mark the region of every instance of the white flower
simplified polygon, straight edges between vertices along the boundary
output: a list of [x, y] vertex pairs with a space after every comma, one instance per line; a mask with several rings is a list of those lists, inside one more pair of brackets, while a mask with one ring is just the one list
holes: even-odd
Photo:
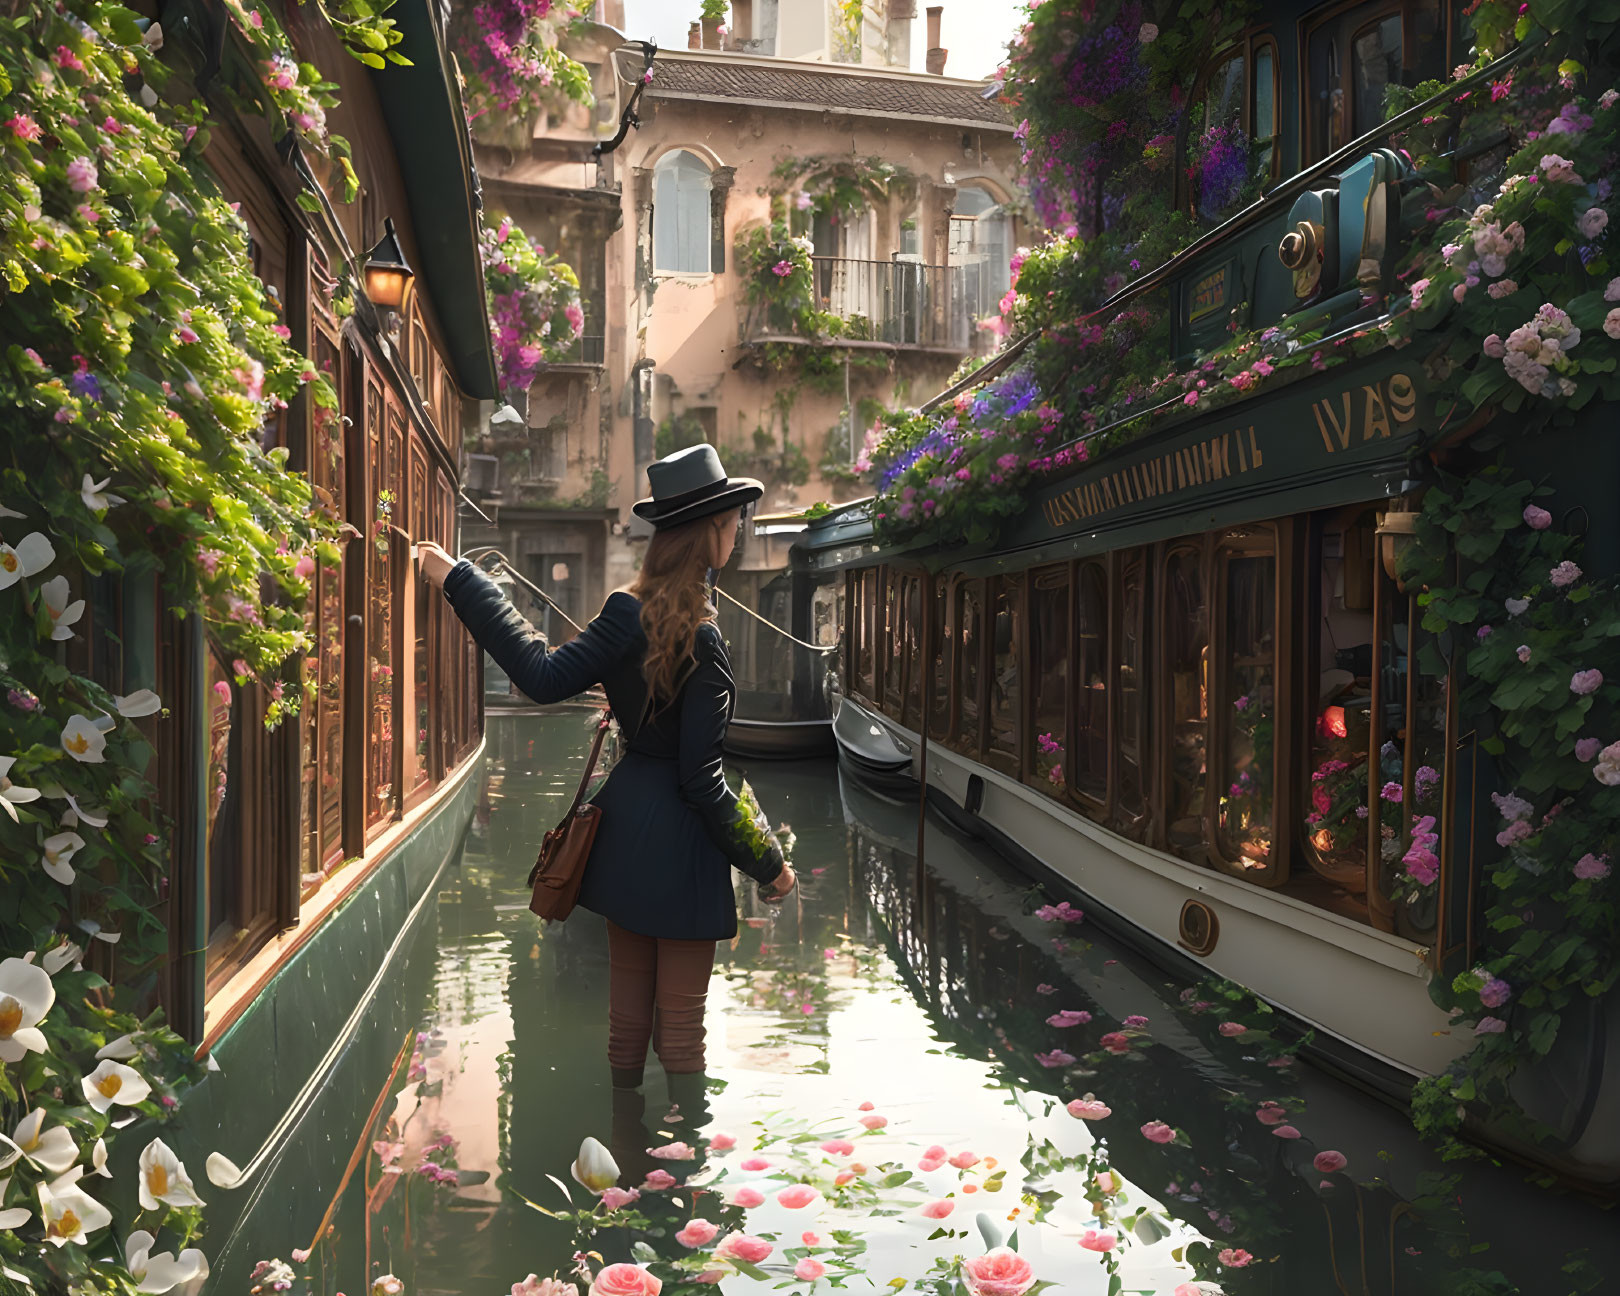
[[22, 1157], [54, 1174], [60, 1174], [77, 1161], [80, 1150], [67, 1127], [60, 1125], [44, 1130], [46, 1115], [44, 1108], [36, 1108], [15, 1127], [11, 1139], [0, 1134], [0, 1140], [13, 1150], [0, 1155], [0, 1169], [6, 1168]]
[[92, 1148], [91, 1165], [94, 1173], [103, 1177], [112, 1178], [112, 1173], [107, 1167], [107, 1160], [108, 1154], [104, 1138], [98, 1138]]
[[94, 512], [100, 513], [115, 505], [121, 504], [126, 501], [117, 495], [104, 493], [111, 480], [110, 477], [94, 483], [91, 474], [86, 473], [83, 478], [81, 489], [81, 496], [87, 508]]
[[74, 795], [63, 792], [63, 796], [69, 804], [69, 811], [63, 815], [63, 827], [74, 827], [80, 821], [99, 829], [107, 827], [108, 817], [103, 813], [97, 813], [80, 806]]
[[106, 742], [105, 736], [95, 724], [82, 714], [74, 714], [61, 732], [60, 745], [73, 759], [86, 763], [104, 763]]
[[205, 1168], [209, 1181], [222, 1189], [229, 1190], [239, 1186], [244, 1177], [243, 1172], [229, 1159], [218, 1151], [210, 1153], [205, 1163]]
[[53, 624], [51, 636], [53, 641], [62, 641], [74, 638], [72, 627], [83, 615], [86, 602], [82, 599], [69, 601], [71, 591], [66, 577], [59, 575], [41, 584], [40, 591], [48, 614]]
[[593, 1137], [587, 1136], [582, 1142], [579, 1153], [571, 1168], [572, 1178], [598, 1196], [617, 1183], [620, 1176], [620, 1169], [606, 1147]]
[[70, 862], [74, 854], [85, 846], [85, 841], [79, 834], [72, 832], [62, 832], [47, 838], [43, 843], [43, 867], [47, 875], [63, 885], [71, 885], [76, 875]]
[[97, 1068], [83, 1079], [82, 1086], [87, 1099], [95, 1110], [105, 1115], [114, 1104], [133, 1106], [145, 1100], [151, 1093], [150, 1083], [135, 1070], [121, 1063], [108, 1059], [100, 1062]]
[[45, 1240], [58, 1248], [70, 1242], [84, 1244], [88, 1241], [88, 1235], [108, 1226], [112, 1217], [107, 1209], [76, 1185], [83, 1170], [79, 1167], [50, 1184], [41, 1183], [38, 1188], [41, 1205], [40, 1213], [45, 1225]]
[[125, 1267], [136, 1281], [138, 1291], [150, 1293], [165, 1293], [182, 1284], [196, 1283], [208, 1276], [209, 1270], [206, 1258], [200, 1250], [192, 1247], [181, 1251], [177, 1259], [172, 1252], [150, 1253], [156, 1239], [146, 1230], [136, 1230], [129, 1235], [125, 1245]]
[[95, 1056], [98, 1061], [108, 1059], [123, 1060], [136, 1056], [140, 1050], [135, 1042], [138, 1037], [138, 1033], [127, 1033], [110, 1041], [99, 1050]]
[[25, 514], [0, 505], [0, 519], [8, 518], [21, 519], [26, 518]]
[[65, 941], [43, 954], [41, 964], [50, 975], [54, 976], [64, 968], [79, 961], [84, 951], [72, 941]]
[[48, 567], [55, 557], [54, 549], [49, 540], [43, 533], [35, 531], [25, 536], [15, 548], [0, 540], [0, 589], [8, 588], [22, 578], [31, 576]]
[[122, 717], [129, 718], [138, 718], [153, 715], [163, 707], [159, 696], [150, 689], [141, 689], [127, 696], [118, 696], [114, 698], [115, 708]]
[[37, 1029], [37, 1023], [45, 1017], [54, 1003], [55, 991], [49, 975], [43, 969], [19, 959], [11, 958], [0, 962], [0, 1062], [19, 1062], [28, 1051], [44, 1053], [48, 1049], [43, 1033]]
[[142, 1152], [139, 1163], [140, 1172], [139, 1199], [143, 1210], [157, 1210], [160, 1203], [175, 1207], [187, 1207], [204, 1205], [196, 1194], [188, 1174], [179, 1158], [161, 1139], [153, 1139]]
[[[24, 1206], [10, 1209], [0, 1209], [0, 1230], [14, 1231], [24, 1226], [32, 1217], [33, 1212]], [[0, 1178], [0, 1201], [3, 1201], [9, 1182], [9, 1178]]]
[[40, 789], [19, 786], [11, 782], [8, 775], [16, 760], [14, 756], [2, 756], [0, 760], [0, 808], [15, 822], [19, 822], [19, 817], [14, 807], [18, 804], [28, 803], [41, 797]]

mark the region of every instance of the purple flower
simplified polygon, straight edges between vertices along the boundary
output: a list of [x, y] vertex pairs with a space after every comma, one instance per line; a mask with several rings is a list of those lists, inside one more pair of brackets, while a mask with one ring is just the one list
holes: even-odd
[[1380, 792], [1381, 799], [1387, 802], [1399, 804], [1403, 798], [1403, 787], [1398, 781], [1390, 781], [1385, 783]]
[[14, 707], [25, 712], [32, 712], [40, 709], [42, 705], [39, 698], [29, 690], [25, 688], [9, 688], [7, 695], [7, 701]]
[[1492, 1034], [1499, 1034], [1506, 1031], [1506, 1021], [1492, 1016], [1486, 1016], [1481, 1018], [1475, 1028], [1475, 1035]]
[[785, 278], [791, 276], [794, 272], [794, 266], [788, 260], [784, 259], [778, 261], [772, 268], [772, 273], [781, 278]]
[[1606, 857], [1599, 857], [1587, 852], [1574, 866], [1573, 871], [1576, 878], [1582, 880], [1598, 880], [1607, 876], [1611, 870]]
[[1511, 994], [1511, 987], [1506, 981], [1492, 976], [1480, 990], [1480, 998], [1485, 1007], [1496, 1008], [1507, 1002]]
[[1482, 642], [1492, 633], [1492, 627], [1487, 624], [1479, 627], [1476, 631], [1476, 638]]
[[1601, 739], [1588, 737], [1578, 740], [1574, 749], [1577, 759], [1584, 763], [1590, 763], [1601, 749], [1603, 744]]
[[1566, 560], [1554, 567], [1549, 574], [1549, 580], [1556, 588], [1565, 588], [1579, 580], [1583, 574], [1581, 569], [1573, 562]]
[[1571, 691], [1578, 695], [1585, 696], [1593, 693], [1603, 684], [1603, 676], [1600, 670], [1594, 668], [1588, 670], [1576, 672], [1572, 677], [1570, 687]]

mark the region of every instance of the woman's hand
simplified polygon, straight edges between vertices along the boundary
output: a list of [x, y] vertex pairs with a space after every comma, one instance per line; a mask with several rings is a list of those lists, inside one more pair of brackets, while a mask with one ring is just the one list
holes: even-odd
[[796, 887], [796, 875], [791, 866], [784, 863], [782, 871], [772, 883], [761, 885], [759, 891], [761, 898], [770, 903], [779, 903]]
[[438, 544], [429, 540], [416, 544], [415, 549], [419, 570], [424, 580], [437, 587], [442, 587], [445, 579], [458, 560]]

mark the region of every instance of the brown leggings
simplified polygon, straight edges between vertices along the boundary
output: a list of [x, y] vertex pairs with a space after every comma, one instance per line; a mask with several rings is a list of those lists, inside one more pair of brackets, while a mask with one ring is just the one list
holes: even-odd
[[610, 989], [608, 1056], [617, 1082], [639, 1083], [650, 1040], [667, 1074], [695, 1073], [704, 1070], [704, 1016], [707, 990], [716, 952], [717, 941], [655, 938], [632, 933], [609, 921]]

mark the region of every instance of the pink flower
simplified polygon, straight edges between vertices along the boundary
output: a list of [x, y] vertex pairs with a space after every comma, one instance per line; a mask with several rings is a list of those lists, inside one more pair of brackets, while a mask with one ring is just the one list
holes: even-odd
[[1573, 871], [1576, 878], [1582, 880], [1596, 880], [1607, 877], [1611, 869], [1605, 858], [1601, 858], [1588, 853], [1581, 857], [1573, 867]]
[[1576, 742], [1574, 750], [1577, 759], [1584, 763], [1590, 763], [1603, 746], [1601, 739], [1593, 738], [1583, 738]]
[[187, 325], [182, 325], [175, 333], [177, 340], [183, 344], [191, 344], [199, 341], [199, 335]]
[[718, 1152], [730, 1150], [736, 1145], [736, 1136], [728, 1133], [718, 1132], [710, 1136], [709, 1141], [710, 1150]]
[[605, 1267], [597, 1276], [589, 1290], [589, 1296], [658, 1296], [662, 1285], [659, 1279], [640, 1267], [629, 1263], [617, 1263]]
[[1122, 1024], [1128, 1028], [1141, 1028], [1148, 1026], [1148, 1018], [1140, 1015], [1132, 1015], [1124, 1018]]
[[875, 1104], [870, 1101], [864, 1101], [857, 1107], [857, 1111], [868, 1112], [875, 1110]]
[[1526, 664], [1531, 660], [1532, 652], [1528, 645], [1520, 645], [1516, 650], [1516, 655], [1519, 661]]
[[1062, 1010], [1045, 1019], [1049, 1025], [1059, 1028], [1068, 1028], [1089, 1023], [1092, 1019], [1091, 1013], [1084, 1010]]
[[888, 1123], [888, 1118], [878, 1114], [868, 1114], [860, 1117], [860, 1123], [871, 1132], [885, 1128]]
[[1066, 1067], [1074, 1064], [1076, 1060], [1074, 1056], [1061, 1049], [1057, 1049], [1047, 1053], [1036, 1053], [1035, 1060], [1044, 1067], [1051, 1068]]
[[645, 1190], [656, 1191], [662, 1191], [676, 1186], [678, 1182], [674, 1176], [661, 1168], [656, 1168], [647, 1175], [642, 1186]]
[[1120, 1032], [1111, 1032], [1102, 1035], [1099, 1042], [1107, 1052], [1117, 1055], [1123, 1055], [1129, 1052], [1131, 1047], [1129, 1037]]
[[1506, 346], [1498, 334], [1492, 333], [1485, 338], [1480, 347], [1486, 356], [1491, 358], [1500, 359], [1506, 355]]
[[1036, 986], [1036, 993], [1044, 995], [1050, 995], [1056, 993], [1056, 987], [1046, 983], [1041, 983]]
[[949, 1164], [958, 1169], [965, 1170], [978, 1163], [980, 1159], [976, 1154], [967, 1149], [950, 1157]]
[[1283, 1124], [1273, 1127], [1272, 1132], [1274, 1136], [1287, 1140], [1293, 1140], [1301, 1137], [1300, 1132], [1290, 1124]]
[[763, 1171], [771, 1168], [771, 1163], [766, 1157], [754, 1156], [743, 1160], [740, 1164], [740, 1168], [745, 1171], [754, 1172]]
[[1344, 1169], [1347, 1164], [1347, 1159], [1341, 1152], [1330, 1150], [1325, 1150], [1318, 1153], [1313, 1160], [1313, 1165], [1318, 1172], [1325, 1174], [1336, 1173]]
[[639, 1199], [641, 1193], [636, 1189], [624, 1189], [614, 1186], [604, 1191], [601, 1197], [601, 1202], [608, 1211], [617, 1210]]
[[1240, 1268], [1245, 1267], [1254, 1262], [1254, 1257], [1249, 1253], [1241, 1248], [1235, 1249], [1222, 1249], [1217, 1256], [1217, 1260], [1221, 1265], [1233, 1268]]
[[1604, 229], [1608, 223], [1609, 218], [1607, 212], [1602, 208], [1594, 206], [1590, 208], [1578, 218], [1577, 226], [1582, 236], [1588, 240], [1595, 239]]
[[973, 1296], [1020, 1296], [1036, 1283], [1036, 1278], [1028, 1261], [1016, 1252], [1004, 1247], [999, 1247], [982, 1256], [963, 1263], [963, 1277]]
[[785, 278], [791, 276], [794, 272], [794, 265], [789, 261], [784, 259], [777, 262], [772, 268], [772, 273], [781, 278]]
[[851, 1156], [855, 1150], [854, 1144], [848, 1140], [840, 1139], [832, 1139], [823, 1142], [819, 1145], [822, 1150], [830, 1154], [841, 1156]]
[[1570, 687], [1571, 691], [1577, 695], [1584, 696], [1594, 693], [1603, 683], [1603, 676], [1600, 670], [1594, 668], [1574, 673], [1572, 677]]
[[709, 1220], [699, 1217], [689, 1221], [686, 1226], [674, 1235], [676, 1240], [682, 1245], [690, 1249], [705, 1246], [718, 1235], [718, 1226]]
[[1097, 1173], [1093, 1178], [1093, 1182], [1098, 1191], [1106, 1195], [1111, 1195], [1119, 1192], [1124, 1186], [1123, 1182], [1117, 1173], [1112, 1170], [1105, 1170]]
[[942, 1198], [929, 1201], [922, 1206], [920, 1212], [924, 1217], [932, 1219], [945, 1219], [953, 1212], [956, 1204], [953, 1198]]
[[1105, 1253], [1112, 1251], [1117, 1244], [1117, 1237], [1112, 1232], [1099, 1232], [1095, 1230], [1088, 1229], [1080, 1240], [1080, 1246], [1085, 1249], [1096, 1252]]
[[17, 114], [2, 124], [10, 129], [16, 137], [26, 142], [33, 142], [38, 140], [43, 132], [36, 122], [27, 114]]
[[695, 1150], [688, 1144], [684, 1142], [673, 1142], [653, 1149], [648, 1149], [648, 1155], [658, 1159], [669, 1160], [683, 1160], [694, 1159], [696, 1155]]
[[1578, 184], [1584, 183], [1575, 170], [1572, 162], [1556, 154], [1547, 154], [1540, 159], [1540, 169], [1545, 173], [1547, 181], [1555, 183], [1561, 182]]
[[762, 1205], [765, 1200], [764, 1194], [759, 1190], [752, 1187], [744, 1186], [736, 1189], [729, 1199], [729, 1204], [748, 1209]]
[[1484, 1006], [1493, 1008], [1499, 1007], [1511, 997], [1511, 986], [1506, 981], [1499, 978], [1491, 977], [1480, 990], [1480, 997]]
[[735, 1258], [756, 1266], [771, 1255], [774, 1248], [771, 1243], [761, 1238], [745, 1234], [731, 1234], [724, 1239], [714, 1253], [721, 1258]]
[[1171, 1296], [1203, 1296], [1203, 1290], [1195, 1283], [1190, 1282], [1180, 1284], [1174, 1290]]
[[803, 1281], [814, 1281], [823, 1277], [827, 1273], [826, 1264], [812, 1257], [807, 1256], [801, 1258], [797, 1263], [794, 1270], [795, 1277]]
[[1492, 1016], [1483, 1016], [1477, 1024], [1474, 1031], [1476, 1035], [1505, 1033], [1506, 1028], [1506, 1021]]
[[1089, 1095], [1083, 1098], [1070, 1101], [1066, 1108], [1070, 1115], [1078, 1119], [1087, 1120], [1101, 1120], [1111, 1115], [1111, 1108], [1103, 1102]]
[[776, 1194], [776, 1199], [779, 1204], [788, 1209], [804, 1209], [820, 1199], [820, 1193], [809, 1184], [795, 1183], [784, 1188]]
[[1235, 1037], [1246, 1033], [1248, 1028], [1241, 1023], [1230, 1021], [1223, 1021], [1217, 1026], [1218, 1033], [1227, 1037]]
[[65, 175], [70, 188], [77, 193], [87, 193], [96, 187], [98, 182], [98, 173], [95, 164], [87, 157], [80, 156], [73, 159], [66, 164]]
[[1616, 307], [1607, 313], [1601, 327], [1605, 335], [1615, 340], [1620, 340], [1620, 307]]
[[1269, 1100], [1256, 1109], [1256, 1117], [1263, 1124], [1274, 1126], [1282, 1123], [1286, 1118], [1286, 1109], [1277, 1103]]
[[84, 65], [75, 53], [68, 47], [64, 45], [59, 45], [55, 53], [54, 60], [58, 67], [65, 70], [82, 71]]
[[1141, 1126], [1141, 1132], [1149, 1141], [1159, 1144], [1167, 1144], [1173, 1141], [1176, 1135], [1174, 1129], [1161, 1121], [1151, 1121]]
[[1556, 588], [1565, 588], [1579, 580], [1583, 574], [1581, 569], [1573, 562], [1565, 560], [1553, 568], [1549, 574], [1549, 580]]

